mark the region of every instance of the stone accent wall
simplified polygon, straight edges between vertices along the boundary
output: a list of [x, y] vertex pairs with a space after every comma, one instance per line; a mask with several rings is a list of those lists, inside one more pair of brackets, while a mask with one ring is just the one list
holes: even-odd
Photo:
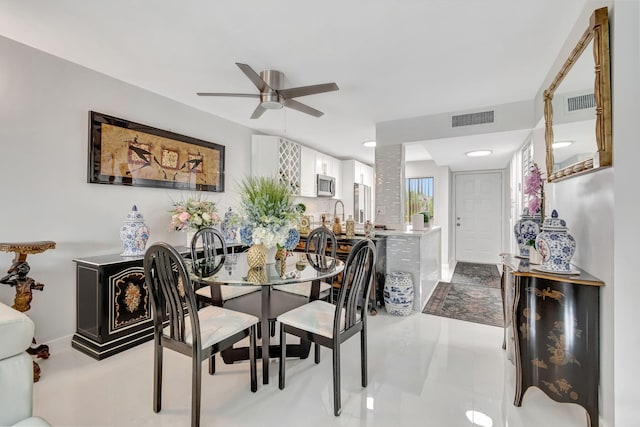
[[390, 228], [400, 230], [404, 229], [404, 221], [403, 219], [404, 211], [403, 207], [404, 197], [403, 185], [405, 177], [404, 166], [404, 146], [400, 144], [385, 146], [377, 146], [375, 150], [375, 174], [376, 178], [375, 193], [375, 222], [378, 224], [385, 224]]

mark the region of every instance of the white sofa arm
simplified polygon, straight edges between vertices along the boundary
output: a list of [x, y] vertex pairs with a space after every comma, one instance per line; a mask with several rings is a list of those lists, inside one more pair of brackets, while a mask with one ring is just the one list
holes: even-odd
[[4, 426], [22, 423], [17, 425], [50, 425], [40, 418], [32, 416], [33, 378], [33, 362], [31, 358], [25, 351], [31, 344], [34, 331], [34, 324], [26, 315], [0, 303], [0, 426]]

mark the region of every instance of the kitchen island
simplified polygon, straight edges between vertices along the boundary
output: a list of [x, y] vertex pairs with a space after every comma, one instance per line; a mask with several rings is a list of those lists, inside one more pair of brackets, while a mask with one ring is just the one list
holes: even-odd
[[415, 297], [413, 310], [422, 312], [433, 290], [441, 278], [441, 227], [435, 226], [428, 229], [419, 231], [376, 230], [376, 237], [386, 237], [386, 272], [402, 271], [410, 273], [413, 279]]

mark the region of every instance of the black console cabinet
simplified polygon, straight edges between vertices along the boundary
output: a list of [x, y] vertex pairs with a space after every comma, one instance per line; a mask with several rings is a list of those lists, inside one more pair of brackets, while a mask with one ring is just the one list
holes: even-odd
[[143, 257], [121, 257], [117, 255], [108, 255], [73, 260], [76, 264], [76, 318], [77, 330], [72, 339], [72, 347], [98, 360], [105, 358], [153, 338], [153, 321], [151, 315], [151, 303], [149, 291], [145, 283], [143, 267]]
[[506, 339], [506, 348], [516, 365], [516, 381], [514, 405], [521, 406], [525, 392], [530, 386], [536, 386], [552, 399], [559, 402], [576, 403], [586, 409], [589, 427], [597, 427], [599, 422], [598, 386], [599, 380], [599, 289], [604, 283], [580, 269], [577, 275], [563, 275], [537, 271], [530, 267], [527, 260], [520, 260], [508, 255], [503, 255], [503, 274]]

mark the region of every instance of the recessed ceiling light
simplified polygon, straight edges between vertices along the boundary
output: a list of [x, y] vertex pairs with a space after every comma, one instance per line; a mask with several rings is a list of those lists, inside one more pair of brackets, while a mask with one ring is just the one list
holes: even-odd
[[365, 147], [376, 147], [376, 141], [367, 141], [363, 142], [363, 144]]
[[467, 152], [466, 155], [470, 157], [478, 157], [487, 156], [491, 154], [493, 152], [490, 150], [479, 150], [475, 151]]
[[555, 148], [564, 148], [569, 146], [573, 144], [573, 141], [567, 140], [565, 141], [557, 141], [552, 144], [552, 147]]

